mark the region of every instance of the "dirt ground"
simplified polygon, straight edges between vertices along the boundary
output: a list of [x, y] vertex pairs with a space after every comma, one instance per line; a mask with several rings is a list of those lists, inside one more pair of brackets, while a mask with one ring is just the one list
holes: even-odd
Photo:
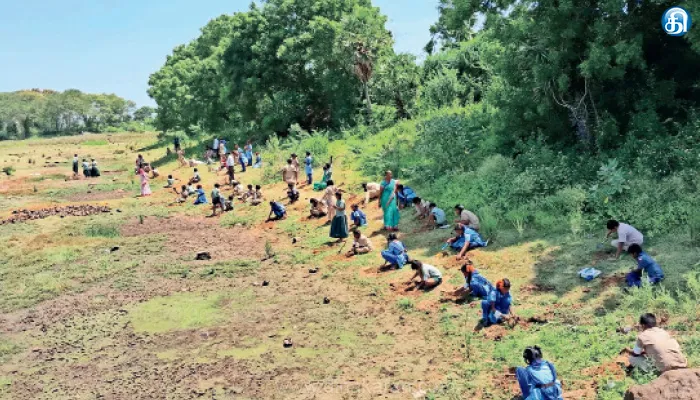
[[[377, 250], [370, 254], [346, 259], [344, 254], [350, 246], [330, 243], [327, 221], [307, 219], [308, 199], [321, 195], [303, 186], [301, 200], [288, 208], [290, 219], [265, 223], [268, 207], [237, 204], [234, 213], [210, 218], [211, 206], [171, 205], [175, 194], [162, 186], [169, 172], [182, 182], [192, 173], [190, 168], [179, 169], [171, 162], [160, 168], [161, 178], [150, 181], [154, 194], [148, 198], [137, 198], [138, 188], [129, 169], [137, 150], [153, 143], [153, 135], [114, 135], [106, 146], [88, 149], [109, 173], [92, 180], [61, 180], [59, 174], [69, 175], [66, 155], [81, 147], [78, 138], [46, 141], [62, 159], [45, 160], [51, 167], [23, 164], [15, 176], [0, 180], [0, 216], [19, 208], [52, 205], [109, 205], [114, 212], [83, 218], [49, 218], [7, 228], [0, 235], [10, 243], [21, 243], [23, 247], [8, 246], [1, 255], [10, 262], [0, 266], [20, 273], [7, 283], [6, 294], [16, 301], [2, 303], [0, 322], [0, 399], [328, 399], [425, 398], [427, 393], [437, 398], [516, 399], [517, 385], [502, 356], [493, 355], [495, 347], [536, 331], [552, 321], [561, 321], [554, 286], [535, 281], [532, 267], [552, 249], [537, 252], [535, 243], [521, 244], [506, 252], [474, 251], [470, 256], [479, 269], [492, 277], [510, 276], [521, 306], [537, 303], [540, 312], [511, 320], [510, 324], [482, 329], [476, 325], [481, 313], [478, 300], [456, 301], [447, 294], [463, 283], [455, 255], [436, 251], [449, 232], [423, 230], [410, 219], [401, 235], [416, 248], [412, 255], [440, 266], [446, 277], [442, 285], [429, 292], [418, 291], [409, 281], [412, 270], [378, 271], [382, 261], [378, 251], [386, 245], [380, 213], [375, 204], [364, 208], [371, 225], [365, 229]], [[570, 399], [596, 399], [596, 377], [566, 385]], [[614, 359], [607, 360], [585, 371], [586, 376], [609, 375], [624, 379]], [[589, 292], [579, 289], [557, 299], [575, 312], [579, 298]], [[266, 200], [284, 198], [284, 185], [278, 183], [263, 186]], [[200, 168], [208, 195], [214, 182], [224, 183], [224, 176]], [[259, 169], [236, 175], [245, 184], [262, 183]], [[599, 283], [605, 289], [620, 284], [620, 275], [609, 275]], [[164, 148], [141, 151], [149, 161], [163, 158]], [[9, 153], [31, 154], [27, 151], [0, 147], [0, 160]], [[36, 169], [50, 170], [51, 179], [36, 179]], [[348, 205], [361, 201], [358, 193], [347, 193]], [[343, 188], [352, 192], [358, 183], [348, 179]], [[197, 253], [207, 253], [211, 258], [197, 261]], [[476, 368], [472, 351], [481, 357]], [[282, 345], [286, 338], [292, 341], [290, 348]], [[346, 177], [338, 165], [339, 179]]]

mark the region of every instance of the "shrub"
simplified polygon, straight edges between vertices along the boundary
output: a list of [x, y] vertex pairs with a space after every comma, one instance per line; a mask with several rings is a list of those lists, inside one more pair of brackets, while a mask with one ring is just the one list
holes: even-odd
[[13, 175], [15, 171], [15, 168], [12, 166], [7, 166], [2, 169], [2, 172], [9, 176]]

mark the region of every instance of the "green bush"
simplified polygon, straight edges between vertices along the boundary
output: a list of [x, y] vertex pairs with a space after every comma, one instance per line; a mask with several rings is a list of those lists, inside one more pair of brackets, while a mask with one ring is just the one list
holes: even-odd
[[15, 171], [15, 168], [12, 166], [6, 166], [8, 167], [3, 167], [2, 172], [9, 176], [13, 175]]
[[112, 238], [117, 237], [120, 235], [118, 227], [114, 225], [108, 224], [93, 224], [86, 227], [85, 232], [85, 236], [92, 237], [101, 237]]

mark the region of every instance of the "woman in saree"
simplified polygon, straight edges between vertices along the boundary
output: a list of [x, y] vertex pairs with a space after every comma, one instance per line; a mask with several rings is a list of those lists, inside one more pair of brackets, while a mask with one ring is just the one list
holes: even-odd
[[378, 205], [383, 211], [384, 230], [392, 231], [398, 231], [398, 226], [400, 218], [396, 191], [398, 182], [393, 179], [393, 175], [391, 171], [386, 171], [384, 180], [381, 183], [380, 196], [379, 194], [380, 200]]
[[139, 169], [138, 174], [140, 176], [141, 186], [141, 196], [144, 197], [148, 196], [152, 193], [150, 188], [148, 175], [144, 168], [143, 167]]

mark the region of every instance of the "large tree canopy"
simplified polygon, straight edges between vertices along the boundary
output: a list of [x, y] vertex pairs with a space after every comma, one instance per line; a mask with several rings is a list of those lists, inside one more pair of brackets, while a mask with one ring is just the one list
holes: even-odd
[[188, 129], [193, 126], [214, 130], [250, 126], [267, 132], [286, 131], [290, 125], [297, 123], [307, 129], [334, 127], [352, 123], [363, 103], [371, 113], [373, 72], [385, 58], [393, 56], [391, 35], [385, 28], [386, 18], [367, 0], [267, 0], [260, 6], [252, 4], [248, 11], [214, 19], [202, 29], [202, 35], [190, 43], [176, 48], [161, 69], [151, 76], [149, 93], [159, 105], [158, 123], [162, 129]]
[[659, 20], [664, 10], [675, 4], [671, 1], [563, 0], [524, 1], [440, 0], [440, 20], [433, 27], [434, 43], [441, 43], [447, 52], [474, 35], [477, 22], [483, 22], [483, 29], [477, 34], [490, 45], [481, 57], [494, 76], [488, 91], [489, 101], [500, 109], [495, 128], [508, 143], [540, 135], [562, 144], [579, 143], [589, 147], [608, 147], [623, 139], [624, 132], [640, 139], [665, 132], [664, 120], [683, 121], [688, 110], [700, 104], [700, 92], [697, 71], [700, 64], [700, 54], [692, 48], [694, 38], [692, 34], [682, 38], [668, 36], [660, 29]]

